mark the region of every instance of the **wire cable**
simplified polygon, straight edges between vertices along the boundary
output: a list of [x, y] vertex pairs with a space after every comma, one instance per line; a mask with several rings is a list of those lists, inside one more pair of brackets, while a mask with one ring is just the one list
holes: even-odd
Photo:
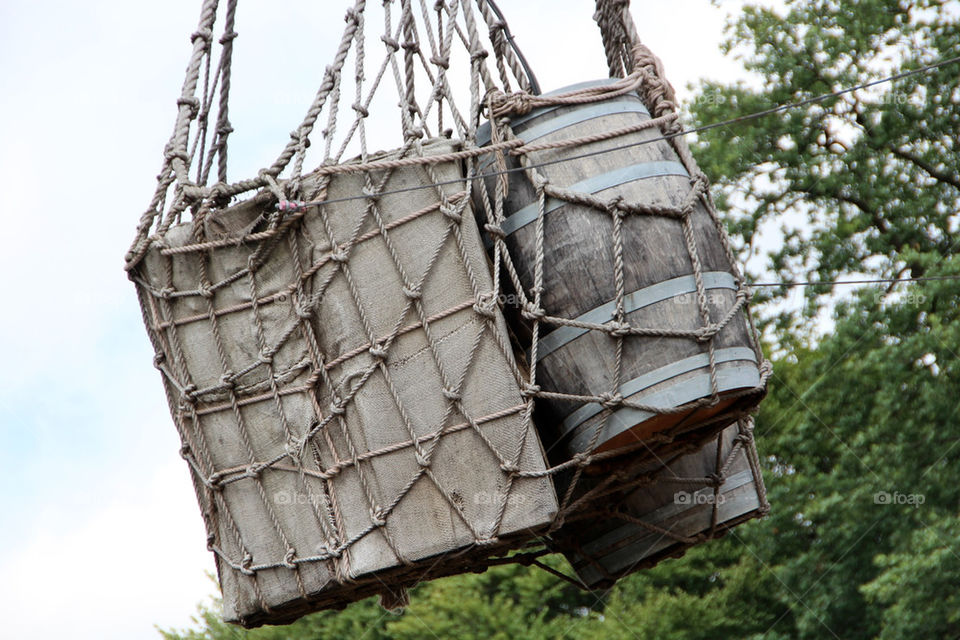
[[[928, 65], [818, 96], [725, 120], [683, 130], [674, 133], [613, 147], [532, 164], [527, 167], [508, 168], [484, 173], [482, 177], [491, 177], [522, 172], [528, 170], [605, 154], [705, 131], [761, 118], [791, 109], [825, 101], [851, 92], [894, 81], [960, 62], [960, 55]], [[417, 185], [380, 192], [378, 196], [391, 195], [463, 183], [464, 178]], [[338, 198], [297, 203], [304, 206], [311, 206], [366, 199], [366, 194]]]
[[886, 284], [912, 282], [943, 281], [950, 280], [960, 280], [960, 274], [952, 275], [930, 276], [922, 276], [906, 278], [892, 278], [886, 279], [882, 278], [827, 281], [809, 281], [775, 282], [746, 283], [750, 287], [796, 287], [819, 286], [851, 285], [872, 284]]

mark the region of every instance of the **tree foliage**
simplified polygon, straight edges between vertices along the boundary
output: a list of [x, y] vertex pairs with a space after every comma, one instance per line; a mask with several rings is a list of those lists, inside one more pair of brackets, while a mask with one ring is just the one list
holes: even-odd
[[[853, 273], [886, 278], [937, 274], [940, 261], [955, 252], [960, 202], [960, 148], [956, 137], [960, 126], [960, 88], [957, 83], [958, 67], [953, 64], [766, 117], [704, 132], [698, 144], [697, 156], [702, 168], [715, 183], [742, 242], [768, 255], [768, 269], [783, 280], [829, 281]], [[733, 28], [725, 49], [742, 53], [745, 68], [755, 74], [761, 86], [704, 84], [691, 110], [695, 125], [712, 123], [860, 85], [960, 55], [960, 17], [956, 3], [931, 0], [796, 0], [788, 2], [785, 17], [768, 8], [748, 6]], [[810, 287], [807, 315], [814, 315], [830, 288]], [[797, 316], [781, 316], [779, 330], [798, 329]]]
[[[606, 594], [586, 594], [535, 568], [507, 566], [419, 585], [403, 614], [386, 614], [370, 599], [338, 612], [320, 612], [287, 627], [245, 631], [222, 624], [213, 605], [202, 606], [194, 630], [161, 632], [167, 640], [317, 640], [329, 638], [408, 639], [417, 638], [612, 638], [684, 640], [743, 638], [754, 640], [960, 638], [960, 429], [960, 280], [930, 280], [909, 285], [864, 288], [837, 305], [828, 286], [810, 287], [802, 313], [781, 306], [766, 336], [778, 346], [771, 391], [757, 418], [757, 435], [773, 510], [766, 519], [738, 527], [724, 539], [692, 549], [686, 556], [626, 578]], [[960, 104], [957, 64], [772, 116], [703, 132], [694, 147], [699, 162], [716, 184], [715, 194], [743, 248], [768, 256], [767, 271], [780, 278], [827, 281], [852, 273], [883, 277], [960, 275], [960, 258], [954, 258], [960, 203], [959, 150]], [[927, 0], [816, 0], [787, 2], [784, 12], [749, 6], [731, 28], [727, 49], [745, 52], [744, 65], [760, 79], [759, 86], [705, 84], [690, 108], [694, 124], [705, 124], [807, 98], [960, 55], [960, 9], [956, 3]], [[834, 303], [830, 335], [814, 339], [808, 319]], [[571, 571], [561, 558], [548, 559], [558, 570]]]

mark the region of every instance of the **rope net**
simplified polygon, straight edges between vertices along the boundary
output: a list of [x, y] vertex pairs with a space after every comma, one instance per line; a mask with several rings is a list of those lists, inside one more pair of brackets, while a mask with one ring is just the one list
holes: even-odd
[[[614, 163], [632, 167], [631, 152], [609, 148], [679, 132], [675, 99], [658, 60], [637, 40], [627, 2], [596, 1], [612, 81], [542, 96], [496, 7], [486, 0], [386, 0], [377, 8], [359, 0], [346, 12], [343, 36], [305, 117], [277, 158], [251, 179], [228, 180], [229, 106], [237, 1], [205, 0], [157, 189], [126, 256], [186, 460], [191, 470], [224, 594], [224, 618], [249, 626], [286, 622], [318, 608], [334, 607], [379, 592], [390, 605], [402, 604], [405, 585], [509, 561], [528, 562], [553, 549], [587, 559], [576, 523], [672, 476], [671, 466], [733, 429], [758, 503], [750, 516], [764, 512], [766, 500], [746, 415], [762, 395], [769, 374], [746, 311], [748, 294], [703, 177], [680, 136], [648, 146], [660, 160], [677, 166], [671, 185], [653, 199], [628, 190], [589, 190], [562, 167], [598, 149]], [[560, 247], [578, 215], [602, 247], [585, 244], [594, 297], [567, 306]], [[544, 112], [579, 123], [577, 112], [620, 100], [628, 119], [536, 138], [529, 131]], [[705, 530], [673, 532], [637, 513], [628, 516], [672, 540], [671, 553], [723, 531], [725, 516], [716, 510]], [[400, 125], [393, 150], [374, 152], [368, 143], [387, 116]], [[670, 249], [672, 271], [659, 273], [645, 260], [652, 239]], [[690, 398], [649, 393], [679, 380], [704, 387]], [[583, 359], [577, 349], [601, 354], [596, 375], [563, 368]], [[642, 355], [659, 348], [689, 366], [680, 370]], [[717, 443], [716, 464], [701, 481], [720, 488], [724, 477]]]

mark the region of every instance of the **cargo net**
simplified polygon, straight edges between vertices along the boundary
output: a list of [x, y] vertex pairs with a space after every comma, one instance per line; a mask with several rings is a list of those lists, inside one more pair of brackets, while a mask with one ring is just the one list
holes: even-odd
[[[347, 11], [345, 31], [312, 105], [277, 160], [249, 180], [228, 180], [229, 99], [237, 4], [205, 1], [156, 192], [126, 258], [199, 500], [224, 591], [224, 618], [249, 626], [289, 621], [307, 612], [380, 593], [390, 606], [403, 604], [403, 587], [421, 580], [507, 562], [537, 563], [543, 552], [569, 549], [566, 524], [670, 473], [670, 465], [704, 446], [734, 422], [761, 505], [766, 503], [746, 415], [763, 392], [769, 372], [745, 312], [748, 294], [701, 174], [679, 136], [674, 98], [655, 57], [636, 40], [626, 3], [598, 1], [598, 15], [614, 81], [543, 97], [497, 8], [486, 0], [385, 0], [381, 28], [370, 28], [363, 0]], [[667, 134], [657, 148], [687, 173], [679, 200], [658, 202], [592, 193], [551, 173], [570, 156], [602, 151], [602, 145]], [[606, 224], [604, 263], [592, 268], [606, 295], [601, 312], [566, 309], [546, 283], [551, 271], [551, 210], [571, 205]], [[644, 310], [629, 287], [650, 288], [633, 270], [641, 220], [667, 221], [683, 240], [675, 249], [685, 268], [660, 301], [684, 296], [698, 326], [678, 327], [668, 312], [662, 326], [635, 323]], [[688, 402], [657, 404], [624, 393], [627, 378], [661, 373], [628, 369], [637, 342], [693, 345], [677, 357], [693, 364], [672, 377], [706, 374], [707, 391]], [[517, 122], [543, 108], [558, 110], [603, 104], [618, 97], [639, 102], [649, 117], [610, 129], [542, 141], [527, 141]], [[545, 384], [544, 344], [568, 360], [583, 360], [573, 348], [586, 339], [603, 342], [600, 383], [557, 364]], [[391, 113], [401, 133], [392, 152], [371, 152], [367, 140]], [[533, 212], [525, 239], [506, 228], [525, 192]], [[613, 420], [643, 422], [670, 417], [642, 438], [633, 428], [608, 430]], [[720, 530], [715, 516], [706, 533], [657, 531], [682, 546]], [[723, 365], [752, 361], [754, 376], [726, 384]], [[717, 337], [734, 324], [743, 345], [716, 347]], [[720, 467], [690, 482], [721, 486]], [[556, 427], [579, 410], [587, 417], [563, 434]], [[214, 26], [221, 14], [224, 23], [215, 57]], [[700, 241], [717, 244], [705, 266]]]

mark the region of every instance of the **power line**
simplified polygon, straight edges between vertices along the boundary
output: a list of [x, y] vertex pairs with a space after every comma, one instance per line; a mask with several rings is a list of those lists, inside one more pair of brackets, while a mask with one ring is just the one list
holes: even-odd
[[[526, 166], [494, 171], [475, 177], [492, 177], [523, 172], [530, 169], [534, 169], [605, 154], [705, 131], [761, 118], [792, 109], [828, 100], [849, 93], [923, 73], [960, 62], [960, 55], [928, 65], [832, 92], [725, 120], [683, 130], [674, 133], [622, 145], [533, 164]], [[460, 178], [378, 192], [378, 196], [391, 195], [463, 183], [464, 179]], [[364, 199], [370, 197], [364, 194], [303, 203], [307, 205], [329, 204]]]
[[884, 284], [914, 282], [939, 281], [952, 280], [960, 280], [960, 274], [952, 275], [930, 276], [924, 276], [905, 278], [894, 278], [886, 279], [882, 278], [872, 279], [860, 279], [828, 281], [810, 281], [776, 282], [746, 283], [750, 287], [796, 287], [819, 286], [850, 285], [871, 284]]

